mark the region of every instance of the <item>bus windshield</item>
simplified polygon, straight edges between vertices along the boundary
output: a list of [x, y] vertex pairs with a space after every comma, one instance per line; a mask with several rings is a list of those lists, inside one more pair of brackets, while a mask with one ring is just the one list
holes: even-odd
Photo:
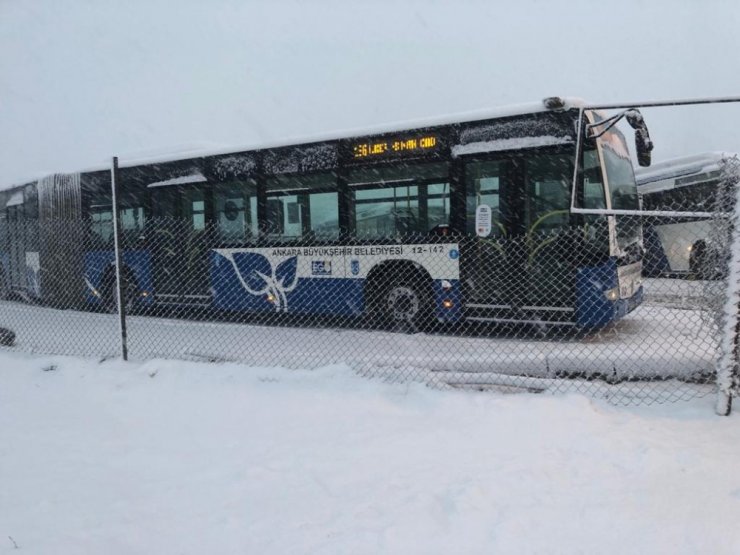
[[[639, 210], [639, 205], [636, 185], [633, 168], [624, 139], [619, 132], [610, 131], [605, 134], [602, 144], [602, 148], [612, 210]], [[623, 248], [638, 241], [640, 237], [640, 227], [639, 222], [635, 217], [627, 216], [617, 217], [617, 237], [620, 248]]]

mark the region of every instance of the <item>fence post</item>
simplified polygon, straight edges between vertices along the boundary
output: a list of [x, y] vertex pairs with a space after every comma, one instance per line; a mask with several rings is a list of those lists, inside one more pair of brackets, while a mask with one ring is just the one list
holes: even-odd
[[126, 322], [125, 307], [123, 303], [123, 286], [121, 276], [121, 272], [122, 262], [120, 244], [120, 227], [118, 205], [118, 193], [117, 188], [118, 176], [118, 157], [113, 157], [111, 176], [112, 213], [115, 259], [116, 277], [117, 302], [119, 317], [119, 326], [121, 341], [121, 356], [124, 361], [128, 359]]
[[718, 394], [716, 406], [717, 415], [728, 416], [731, 412], [733, 395], [735, 390], [740, 360], [740, 215], [740, 184], [735, 184], [734, 189], [735, 202], [731, 222], [730, 254], [727, 276], [727, 286], [725, 302], [723, 307], [720, 352], [717, 370], [717, 376]]

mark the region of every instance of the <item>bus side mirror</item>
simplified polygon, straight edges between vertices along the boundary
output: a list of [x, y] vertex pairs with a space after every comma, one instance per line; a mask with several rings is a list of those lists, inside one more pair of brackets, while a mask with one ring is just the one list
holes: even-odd
[[642, 167], [649, 167], [651, 164], [651, 152], [654, 146], [648, 134], [647, 128], [635, 130], [635, 141], [638, 164]]
[[625, 112], [625, 117], [632, 128], [635, 129], [635, 145], [638, 164], [642, 167], [647, 167], [651, 165], [651, 155], [654, 145], [649, 135], [649, 132], [642, 115], [637, 109], [632, 109]]

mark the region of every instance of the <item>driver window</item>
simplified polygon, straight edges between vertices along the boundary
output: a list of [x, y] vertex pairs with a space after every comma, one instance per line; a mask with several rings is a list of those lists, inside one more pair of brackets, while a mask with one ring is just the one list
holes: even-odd
[[596, 149], [584, 151], [583, 158], [583, 207], [587, 209], [606, 209], [604, 188], [601, 176], [601, 169], [598, 158], [598, 154]]

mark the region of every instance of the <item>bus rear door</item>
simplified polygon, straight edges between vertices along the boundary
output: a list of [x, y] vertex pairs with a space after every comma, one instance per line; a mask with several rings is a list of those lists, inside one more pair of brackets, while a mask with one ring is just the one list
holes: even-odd
[[152, 257], [154, 270], [155, 292], [158, 303], [171, 304], [204, 304], [210, 301], [207, 258], [209, 225], [210, 199], [205, 185], [195, 184], [184, 186], [165, 186], [151, 189], [152, 210], [153, 218], [150, 223], [147, 238]]

